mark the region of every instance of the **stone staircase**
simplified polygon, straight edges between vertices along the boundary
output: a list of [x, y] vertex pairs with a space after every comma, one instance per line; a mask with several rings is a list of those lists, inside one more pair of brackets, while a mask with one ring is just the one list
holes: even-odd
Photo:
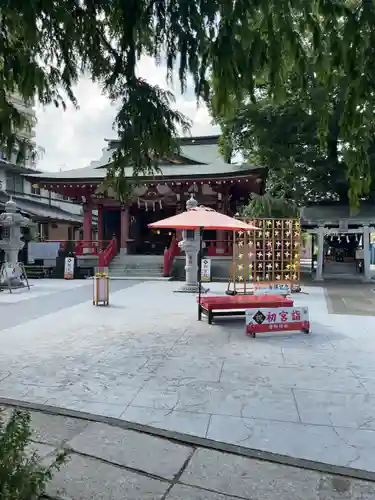
[[119, 254], [112, 261], [108, 269], [109, 278], [130, 279], [169, 279], [167, 278], [163, 278], [163, 266], [164, 260], [163, 256], [155, 255], [123, 255]]

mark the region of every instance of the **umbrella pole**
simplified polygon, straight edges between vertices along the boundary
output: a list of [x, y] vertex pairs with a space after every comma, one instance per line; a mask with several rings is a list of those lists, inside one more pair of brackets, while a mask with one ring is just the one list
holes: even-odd
[[202, 245], [203, 233], [203, 228], [200, 228], [199, 239], [199, 249], [198, 260], [199, 258], [198, 265], [198, 316], [198, 321], [201, 321], [202, 314], [201, 303], [201, 289], [202, 285], [201, 284], [201, 277], [202, 257], [202, 249], [203, 243]]

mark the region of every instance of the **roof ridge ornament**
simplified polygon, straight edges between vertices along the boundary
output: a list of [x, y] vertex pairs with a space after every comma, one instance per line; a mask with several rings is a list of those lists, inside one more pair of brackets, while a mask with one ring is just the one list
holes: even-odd
[[186, 203], [186, 208], [188, 211], [191, 210], [195, 209], [198, 207], [198, 203], [194, 196], [194, 194], [192, 193], [189, 200]]
[[11, 195], [10, 198], [5, 204], [5, 213], [16, 213], [17, 211], [17, 206], [15, 202], [14, 203], [13, 199]]

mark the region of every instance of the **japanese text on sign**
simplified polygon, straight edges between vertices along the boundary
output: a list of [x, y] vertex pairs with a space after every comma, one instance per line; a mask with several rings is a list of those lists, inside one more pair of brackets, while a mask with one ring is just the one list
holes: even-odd
[[73, 279], [74, 275], [74, 258], [72, 257], [67, 257], [65, 258], [64, 269], [64, 279]]
[[248, 332], [257, 331], [261, 331], [263, 332], [275, 330], [286, 330], [305, 329], [309, 328], [309, 320], [308, 309], [305, 307], [287, 307], [283, 308], [270, 308], [250, 309], [246, 310], [246, 327]]
[[264, 283], [262, 284], [255, 284], [254, 287], [254, 291], [255, 295], [281, 294], [285, 294], [287, 295], [291, 293], [291, 287], [289, 283]]
[[203, 258], [201, 262], [201, 281], [211, 281], [211, 259], [209, 259]]

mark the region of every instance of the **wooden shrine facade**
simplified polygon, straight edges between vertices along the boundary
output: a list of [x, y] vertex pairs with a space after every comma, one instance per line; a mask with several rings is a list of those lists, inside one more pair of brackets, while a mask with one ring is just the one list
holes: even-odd
[[[247, 203], [251, 193], [261, 193], [263, 189], [263, 170], [251, 165], [237, 165], [227, 164], [218, 157], [218, 136], [197, 138], [181, 139], [182, 153], [174, 158], [165, 161], [160, 167], [161, 172], [153, 176], [139, 178], [131, 200], [125, 206], [120, 204], [105, 183], [107, 160], [102, 164], [96, 161], [89, 167], [53, 174], [33, 175], [32, 181], [40, 187], [66, 196], [83, 206], [84, 219], [83, 228], [83, 239], [88, 242], [92, 240], [92, 222], [93, 212], [97, 211], [98, 241], [111, 240], [114, 236], [122, 253], [141, 254], [163, 254], [166, 247], [169, 248], [174, 232], [165, 230], [150, 230], [147, 224], [177, 214], [186, 209], [186, 202], [193, 193], [199, 203], [229, 215], [234, 215], [243, 204]], [[205, 234], [205, 240], [211, 240], [210, 253], [220, 255], [231, 255], [226, 233], [213, 231]], [[205, 161], [198, 161], [200, 152]]]

